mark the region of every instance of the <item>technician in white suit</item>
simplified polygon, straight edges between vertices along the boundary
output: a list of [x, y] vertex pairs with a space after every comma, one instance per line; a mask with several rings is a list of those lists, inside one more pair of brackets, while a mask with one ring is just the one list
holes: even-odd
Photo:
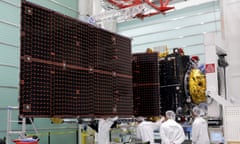
[[137, 138], [140, 139], [141, 139], [144, 144], [154, 144], [154, 130], [159, 129], [164, 119], [164, 117], [161, 119], [155, 122], [149, 121], [145, 121], [143, 117], [138, 117], [137, 120], [139, 124], [138, 125], [136, 130]]
[[184, 142], [185, 138], [184, 130], [183, 130], [182, 126], [175, 121], [175, 113], [172, 111], [166, 111], [166, 117], [167, 121], [161, 124], [163, 125], [160, 128], [160, 134], [161, 140], [161, 144], [180, 144]]
[[115, 118], [103, 118], [99, 119], [98, 128], [98, 144], [110, 144], [110, 140], [109, 133], [110, 130], [112, 125], [113, 125], [114, 121], [115, 121], [119, 118], [117, 117], [113, 117]]
[[208, 126], [207, 121], [203, 118], [201, 116], [201, 109], [197, 106], [193, 108], [193, 115], [195, 118], [193, 123], [192, 124], [192, 144], [210, 144], [210, 142], [208, 132]]

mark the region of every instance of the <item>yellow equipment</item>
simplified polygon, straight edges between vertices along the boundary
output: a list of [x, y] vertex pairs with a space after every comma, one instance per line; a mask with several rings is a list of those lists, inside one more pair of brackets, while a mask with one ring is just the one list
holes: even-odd
[[205, 75], [203, 75], [199, 69], [192, 69], [189, 76], [189, 88], [190, 94], [194, 103], [196, 104], [200, 104], [201, 103], [206, 102], [206, 97], [205, 93], [206, 87], [206, 80]]
[[81, 144], [95, 144], [95, 132], [92, 130], [82, 130], [81, 135]]
[[153, 53], [153, 49], [151, 48], [147, 48], [146, 52], [149, 53]]
[[63, 119], [55, 117], [53, 117], [50, 119], [53, 124], [61, 124], [65, 121]]
[[168, 54], [169, 56], [169, 51], [167, 47], [166, 47], [164, 51], [159, 52], [159, 58], [162, 58], [167, 56]]

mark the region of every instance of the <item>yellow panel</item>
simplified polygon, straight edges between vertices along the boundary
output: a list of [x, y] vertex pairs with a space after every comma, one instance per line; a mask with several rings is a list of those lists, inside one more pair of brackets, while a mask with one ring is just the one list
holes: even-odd
[[205, 93], [206, 89], [206, 80], [205, 75], [203, 75], [199, 69], [194, 69], [190, 72], [189, 81], [189, 88], [190, 94], [194, 103], [198, 104], [204, 102], [206, 102], [206, 97]]

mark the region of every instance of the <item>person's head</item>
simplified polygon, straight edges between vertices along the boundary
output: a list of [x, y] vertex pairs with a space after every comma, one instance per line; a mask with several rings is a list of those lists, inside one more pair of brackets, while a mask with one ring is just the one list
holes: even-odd
[[136, 118], [136, 120], [139, 124], [140, 123], [145, 120], [145, 118], [141, 116], [140, 116]]
[[192, 111], [194, 117], [199, 117], [201, 113], [201, 109], [197, 106], [195, 106]]
[[165, 114], [167, 119], [170, 119], [175, 120], [175, 115], [174, 111], [170, 110], [168, 110], [168, 112], [167, 110]]

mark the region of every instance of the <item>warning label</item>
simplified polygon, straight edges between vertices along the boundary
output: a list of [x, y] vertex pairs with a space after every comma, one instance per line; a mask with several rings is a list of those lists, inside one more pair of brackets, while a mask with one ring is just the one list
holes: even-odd
[[214, 73], [215, 71], [215, 64], [214, 63], [212, 64], [206, 64], [205, 68], [205, 72], [208, 73]]

